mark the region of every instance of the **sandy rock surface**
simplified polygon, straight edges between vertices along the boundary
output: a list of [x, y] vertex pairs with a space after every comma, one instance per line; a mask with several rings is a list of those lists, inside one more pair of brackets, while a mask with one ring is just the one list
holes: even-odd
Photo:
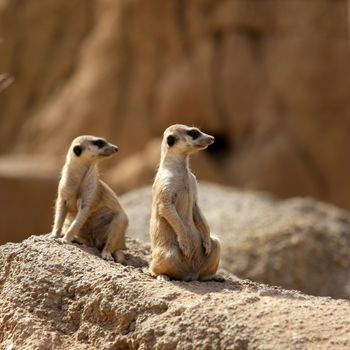
[[62, 245], [46, 236], [33, 236], [19, 244], [7, 244], [0, 247], [0, 348], [9, 349], [304, 349], [348, 349], [350, 345], [350, 302], [328, 298], [307, 296], [294, 291], [288, 291], [239, 279], [227, 274], [225, 283], [209, 282], [159, 282], [141, 270], [146, 264], [149, 248], [142, 243], [129, 240], [128, 260], [129, 266], [103, 261], [95, 250], [75, 245]]
[[[240, 190], [201, 182], [199, 189], [199, 202], [212, 230], [222, 240], [222, 267], [240, 277], [274, 285], [279, 285], [289, 289], [296, 289], [312, 295], [326, 295], [338, 298], [350, 298], [350, 214], [333, 206], [308, 198], [295, 198], [287, 200], [280, 200], [263, 193]], [[151, 187], [144, 187], [121, 196], [121, 201], [126, 209], [130, 218], [129, 235], [149, 242], [148, 228], [151, 206]]]

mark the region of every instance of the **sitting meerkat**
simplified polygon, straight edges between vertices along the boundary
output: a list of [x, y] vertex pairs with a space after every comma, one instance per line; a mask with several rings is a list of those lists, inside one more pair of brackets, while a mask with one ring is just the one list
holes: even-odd
[[113, 260], [113, 255], [117, 262], [124, 262], [124, 256], [121, 250], [125, 248], [125, 234], [128, 224], [128, 218], [112, 189], [99, 178], [98, 165], [100, 161], [113, 155], [118, 151], [118, 147], [109, 143], [105, 139], [86, 135], [74, 139], [67, 154], [58, 188], [58, 197], [56, 202], [54, 223], [51, 236], [56, 237], [64, 236], [60, 239], [64, 244], [74, 241], [90, 246], [94, 246], [102, 250], [101, 257], [106, 260]]
[[192, 153], [205, 149], [214, 142], [214, 137], [202, 132], [196, 128], [177, 124], [169, 127], [164, 132], [161, 148], [161, 158], [159, 168], [152, 189], [153, 200], [150, 227], [150, 231], [152, 254], [152, 259], [149, 270], [151, 274], [161, 280], [174, 279], [188, 281], [196, 280], [205, 281], [213, 280], [218, 281], [225, 281], [222, 276], [216, 275], [220, 258], [220, 244], [217, 238], [210, 236], [210, 229], [197, 203], [197, 182], [195, 177], [189, 169], [189, 157]]

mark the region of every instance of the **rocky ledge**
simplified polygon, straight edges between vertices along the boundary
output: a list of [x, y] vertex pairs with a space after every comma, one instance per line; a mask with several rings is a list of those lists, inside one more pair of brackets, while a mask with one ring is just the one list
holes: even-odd
[[145, 267], [149, 257], [149, 246], [136, 240], [128, 240], [127, 266], [102, 260], [96, 250], [74, 245], [61, 245], [47, 236], [32, 236], [19, 244], [7, 244], [0, 247], [0, 349], [194, 349], [324, 349], [329, 348], [350, 349], [350, 301], [308, 296], [295, 291], [291, 291], [239, 279], [226, 273], [226, 283], [210, 282], [204, 283], [198, 282], [158, 281], [149, 276]]

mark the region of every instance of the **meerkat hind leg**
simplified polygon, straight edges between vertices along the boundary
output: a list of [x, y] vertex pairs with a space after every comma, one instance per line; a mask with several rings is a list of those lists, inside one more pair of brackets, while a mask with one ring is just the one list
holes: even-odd
[[114, 257], [117, 262], [121, 263], [125, 262], [124, 255], [121, 250], [125, 247], [125, 233], [127, 226], [127, 220], [124, 216], [122, 217], [117, 216], [113, 219], [109, 225], [106, 235], [106, 242], [101, 254], [101, 257], [106, 260], [113, 261]]
[[198, 280], [204, 282], [209, 281], [224, 282], [225, 278], [220, 275], [216, 274], [218, 267], [220, 259], [220, 253], [221, 249], [219, 241], [215, 238], [211, 238], [212, 244], [212, 249], [207, 261], [205, 263], [200, 272]]
[[126, 263], [125, 256], [123, 252], [124, 251], [119, 250], [117, 251], [112, 254], [114, 258], [115, 261], [119, 263], [124, 264]]
[[114, 261], [114, 257], [113, 257], [112, 253], [107, 250], [104, 249], [101, 253], [102, 260], [103, 259], [109, 261]]
[[183, 263], [183, 262], [176, 249], [171, 249], [165, 254], [160, 253], [158, 254], [154, 254], [154, 257], [151, 262], [149, 270], [151, 275], [156, 277], [160, 280], [167, 280], [166, 278], [178, 280], [182, 281], [186, 280], [189, 273], [187, 265]]
[[212, 281], [219, 282], [225, 282], [225, 278], [222, 276], [218, 274], [213, 274], [215, 275], [204, 276], [206, 277], [201, 277], [200, 276], [199, 281], [204, 282]]
[[170, 277], [167, 275], [158, 275], [157, 278], [157, 280], [164, 281], [170, 281]]

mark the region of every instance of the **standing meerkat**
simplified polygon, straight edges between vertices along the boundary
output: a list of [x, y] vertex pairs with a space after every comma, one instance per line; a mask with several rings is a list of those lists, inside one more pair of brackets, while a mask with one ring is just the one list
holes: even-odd
[[217, 238], [210, 236], [210, 229], [197, 203], [197, 182], [195, 177], [189, 169], [189, 156], [193, 153], [205, 149], [214, 142], [214, 137], [202, 132], [196, 128], [177, 124], [169, 127], [164, 132], [161, 148], [161, 158], [159, 168], [152, 189], [153, 200], [150, 227], [150, 232], [152, 252], [152, 260], [150, 266], [150, 273], [158, 279], [165, 280], [174, 279], [188, 281], [195, 280], [206, 281], [210, 280], [223, 281], [223, 277], [216, 275], [220, 258], [220, 244]]
[[101, 257], [106, 260], [113, 260], [113, 255], [117, 262], [124, 262], [124, 256], [121, 250], [125, 248], [125, 234], [128, 224], [127, 215], [120, 204], [116, 195], [110, 187], [99, 178], [98, 165], [100, 161], [113, 155], [118, 151], [118, 147], [109, 143], [105, 139], [86, 135], [74, 139], [67, 154], [58, 188], [58, 197], [56, 202], [54, 223], [51, 236], [56, 237], [64, 236], [60, 239], [64, 244], [74, 241], [90, 246], [94, 246], [102, 250]]

